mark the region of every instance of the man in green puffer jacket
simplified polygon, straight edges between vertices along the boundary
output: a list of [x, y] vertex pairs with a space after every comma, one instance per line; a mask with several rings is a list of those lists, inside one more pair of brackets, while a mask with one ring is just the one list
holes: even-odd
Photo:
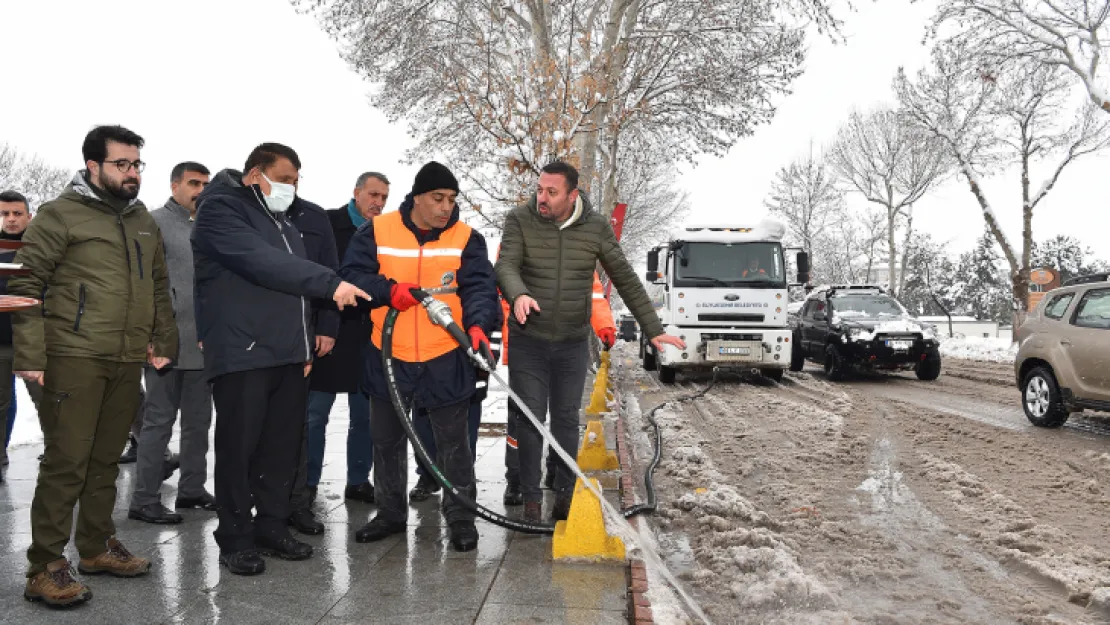
[[[500, 253], [495, 269], [501, 294], [510, 304], [510, 385], [542, 422], [550, 406], [553, 436], [572, 457], [578, 452], [579, 415], [587, 371], [594, 272], [599, 261], [637, 321], [657, 348], [670, 344], [686, 348], [679, 338], [667, 335], [646, 291], [625, 256], [607, 218], [593, 209], [577, 188], [578, 172], [565, 162], [553, 162], [542, 169], [535, 198], [510, 212], [506, 219]], [[542, 497], [540, 487], [543, 438], [510, 401], [509, 419], [516, 419], [520, 488], [525, 504], [524, 519], [532, 523], [540, 520]], [[570, 469], [559, 462], [554, 484], [556, 499], [552, 514], [554, 520], [564, 520], [568, 514], [575, 479]]]
[[10, 279], [9, 293], [42, 300], [42, 305], [16, 314], [13, 319], [14, 369], [24, 379], [43, 387], [39, 416], [44, 435], [45, 449], [31, 510], [32, 541], [25, 598], [67, 608], [91, 598], [89, 589], [72, 577], [64, 552], [73, 524], [74, 506], [80, 503], [75, 540], [80, 557], [79, 570], [87, 574], [104, 573], [132, 578], [150, 571], [150, 561], [134, 556], [116, 539], [112, 513], [116, 498], [117, 463], [138, 405], [141, 373], [146, 361], [161, 370], [176, 356], [178, 343], [161, 235], [157, 224], [137, 198], [143, 165], [138, 156], [144, 139], [119, 125], [93, 128], [81, 148], [87, 165], [58, 198], [41, 206], [23, 237], [27, 244], [14, 259], [30, 269], [30, 274]]

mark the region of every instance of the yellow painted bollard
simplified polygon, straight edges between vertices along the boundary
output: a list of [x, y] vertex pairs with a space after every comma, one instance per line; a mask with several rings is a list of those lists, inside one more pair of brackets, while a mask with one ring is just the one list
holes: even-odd
[[609, 352], [602, 352], [601, 357], [601, 364], [597, 372], [589, 406], [586, 409], [586, 414], [592, 416], [597, 416], [608, 411], [607, 394], [609, 386]]
[[[552, 544], [553, 559], [625, 560], [625, 547], [622, 540], [607, 533], [600, 503], [591, 490], [579, 479], [576, 483], [570, 510], [567, 520], [556, 523]], [[595, 487], [600, 488], [597, 480], [590, 478]]]
[[577, 455], [577, 460], [579, 467], [582, 471], [605, 471], [619, 469], [619, 463], [615, 453], [607, 448], [603, 425], [600, 420], [590, 420], [587, 425], [586, 431]]

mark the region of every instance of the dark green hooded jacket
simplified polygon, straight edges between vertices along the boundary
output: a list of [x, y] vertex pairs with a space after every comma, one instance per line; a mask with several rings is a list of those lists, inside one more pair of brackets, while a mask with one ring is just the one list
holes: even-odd
[[58, 198], [41, 206], [24, 234], [25, 247], [21, 248], [13, 261], [31, 269], [30, 275], [13, 277], [8, 284], [8, 293], [42, 300], [42, 305], [13, 315], [14, 370], [45, 371], [48, 355], [100, 359], [115, 362], [146, 362], [148, 344], [153, 346], [155, 355], [175, 359], [178, 343], [162, 237], [157, 224], [141, 202], [116, 200], [91, 186], [82, 170]]

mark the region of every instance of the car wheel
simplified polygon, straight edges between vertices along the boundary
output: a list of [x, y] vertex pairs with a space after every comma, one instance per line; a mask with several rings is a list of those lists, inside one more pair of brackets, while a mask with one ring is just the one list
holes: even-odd
[[805, 356], [800, 343], [798, 335], [796, 333], [792, 338], [790, 371], [795, 372], [799, 372], [803, 370], [805, 363]]
[[672, 384], [675, 382], [676, 374], [676, 368], [662, 365], [658, 367], [659, 375], [659, 382], [666, 384]]
[[1024, 379], [1022, 389], [1023, 407], [1027, 417], [1035, 426], [1044, 427], [1059, 427], [1067, 421], [1069, 413], [1063, 402], [1058, 384], [1052, 372], [1047, 367], [1038, 367], [1029, 372]]
[[762, 369], [761, 372], [762, 376], [775, 382], [778, 383], [782, 381], [784, 376], [784, 370], [780, 368], [771, 368], [767, 369]]
[[846, 376], [846, 366], [839, 352], [835, 346], [831, 345], [826, 348], [824, 367], [824, 371], [828, 379], [832, 381], [842, 381]]
[[915, 372], [918, 379], [924, 381], [933, 381], [937, 379], [941, 372], [941, 356], [937, 350], [930, 350], [926, 355], [925, 359], [918, 363], [915, 367]]
[[657, 367], [656, 355], [651, 350], [652, 348], [645, 344], [646, 343], [641, 339], [641, 345], [642, 363], [645, 371], [654, 371]]

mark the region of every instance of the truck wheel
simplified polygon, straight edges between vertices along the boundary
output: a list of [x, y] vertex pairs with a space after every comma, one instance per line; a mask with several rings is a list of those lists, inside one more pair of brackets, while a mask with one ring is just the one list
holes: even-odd
[[1038, 367], [1029, 372], [1024, 379], [1022, 387], [1023, 406], [1026, 416], [1035, 426], [1052, 428], [1059, 427], [1067, 421], [1069, 413], [1063, 402], [1058, 384], [1051, 370], [1046, 367]]
[[675, 382], [676, 374], [676, 368], [662, 365], [658, 367], [659, 375], [659, 381], [664, 384], [672, 384]]
[[805, 361], [805, 356], [797, 335], [795, 334], [792, 338], [790, 371], [795, 372], [799, 372], [804, 369]]
[[829, 345], [826, 350], [825, 354], [824, 371], [827, 377], [831, 381], [842, 381], [846, 376], [846, 366], [839, 352], [835, 346]]
[[941, 356], [937, 350], [930, 350], [926, 355], [925, 359], [918, 363], [915, 367], [915, 372], [918, 379], [924, 381], [933, 381], [937, 379], [941, 372]]
[[645, 371], [654, 371], [657, 367], [656, 355], [651, 351], [651, 347], [647, 345], [641, 340], [641, 350], [643, 367]]
[[772, 368], [768, 369], [762, 369], [761, 372], [762, 376], [773, 381], [777, 383], [781, 382], [784, 376], [784, 370], [780, 368]]

